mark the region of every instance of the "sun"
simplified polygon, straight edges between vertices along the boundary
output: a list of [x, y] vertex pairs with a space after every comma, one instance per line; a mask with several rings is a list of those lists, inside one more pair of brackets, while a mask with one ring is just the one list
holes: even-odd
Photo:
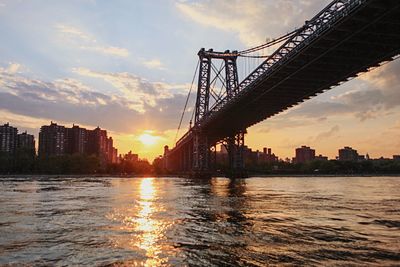
[[138, 138], [138, 139], [142, 144], [147, 145], [152, 145], [156, 144], [157, 141], [159, 137], [151, 135], [152, 134], [146, 133], [141, 134]]

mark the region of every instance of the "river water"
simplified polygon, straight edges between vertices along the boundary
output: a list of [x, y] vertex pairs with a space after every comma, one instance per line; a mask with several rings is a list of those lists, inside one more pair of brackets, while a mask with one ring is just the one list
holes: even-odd
[[36, 178], [0, 178], [0, 265], [105, 266], [215, 266], [319, 265], [400, 265], [400, 177], [254, 178], [230, 180], [225, 178], [214, 178], [210, 180], [193, 180], [181, 178], [63, 178], [40, 177]]

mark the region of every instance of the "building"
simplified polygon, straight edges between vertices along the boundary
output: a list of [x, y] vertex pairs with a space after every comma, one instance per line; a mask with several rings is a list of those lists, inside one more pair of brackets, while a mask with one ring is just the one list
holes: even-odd
[[114, 163], [118, 162], [117, 150], [113, 145], [113, 141], [112, 137], [107, 137], [107, 131], [103, 130], [98, 127], [93, 130], [88, 130], [75, 125], [71, 128], [65, 127], [52, 122], [49, 126], [42, 126], [39, 135], [39, 157], [58, 156], [69, 154], [90, 155], [94, 155], [99, 156], [103, 163], [109, 162]]
[[50, 126], [42, 126], [39, 133], [39, 157], [60, 156], [66, 154], [67, 150], [66, 128], [55, 123], [51, 122]]
[[17, 139], [17, 150], [27, 153], [32, 156], [36, 155], [35, 150], [35, 140], [33, 135], [26, 133], [28, 132], [24, 132], [20, 134], [18, 134]]
[[164, 152], [162, 157], [163, 159], [163, 163], [162, 161], [163, 167], [164, 169], [168, 169], [168, 159], [169, 149], [168, 145], [165, 145], [164, 148]]
[[293, 162], [296, 163], [303, 163], [314, 160], [315, 158], [315, 150], [310, 148], [311, 147], [303, 146], [299, 148], [297, 148], [295, 150], [295, 158], [293, 158]]
[[89, 131], [74, 124], [72, 128], [66, 128], [66, 144], [67, 150], [65, 151], [69, 154], [87, 154], [88, 152], [88, 145]]
[[[246, 146], [243, 146], [243, 152], [242, 150], [245, 167], [246, 166], [255, 166], [261, 164], [276, 162], [278, 161], [278, 157], [274, 154], [272, 152], [271, 148], [263, 148], [263, 151], [261, 152], [258, 150], [254, 151], [250, 148]], [[220, 148], [220, 152], [219, 150], [216, 154], [216, 160], [217, 164], [227, 166], [229, 163], [229, 154], [226, 145], [221, 145]]]
[[360, 157], [358, 153], [357, 150], [355, 150], [350, 147], [345, 147], [341, 149], [339, 149], [338, 154], [338, 160], [341, 161], [357, 161], [361, 158]]
[[278, 161], [278, 157], [273, 153], [271, 148], [267, 148], [265, 147], [264, 146], [262, 154], [261, 152], [258, 152], [258, 163], [269, 163], [276, 162]]
[[321, 155], [316, 156], [315, 159], [315, 160], [322, 161], [328, 161], [328, 157], [326, 156], [324, 156], [320, 154]]
[[123, 156], [123, 159], [128, 162], [138, 162], [139, 158], [138, 159], [138, 154], [135, 154], [131, 152], [133, 151], [129, 151], [128, 153]]
[[111, 161], [111, 163], [119, 163], [118, 152], [119, 151], [115, 148], [113, 148], [112, 156]]
[[98, 127], [93, 130], [89, 131], [89, 135], [88, 150], [89, 154], [94, 154], [102, 157], [107, 158], [107, 142], [108, 140], [107, 135], [107, 131], [103, 130]]
[[393, 155], [393, 160], [400, 161], [400, 155]]
[[107, 161], [113, 163], [117, 163], [118, 161], [118, 153], [117, 149], [115, 149], [113, 145], [113, 141], [112, 137], [110, 137], [107, 139], [106, 146], [106, 151]]
[[18, 132], [17, 128], [10, 126], [9, 123], [3, 124], [5, 125], [0, 126], [0, 151], [9, 155], [12, 156], [15, 154], [17, 146], [18, 140], [17, 134]]

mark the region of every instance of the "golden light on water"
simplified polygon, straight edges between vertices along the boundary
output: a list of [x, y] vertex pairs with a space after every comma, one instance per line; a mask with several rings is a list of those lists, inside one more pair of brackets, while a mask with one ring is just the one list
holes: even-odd
[[136, 222], [136, 230], [142, 232], [142, 234], [137, 245], [141, 248], [152, 254], [152, 245], [155, 243], [156, 237], [154, 233], [158, 228], [157, 222], [150, 217], [154, 212], [155, 207], [154, 207], [152, 202], [155, 196], [155, 190], [153, 184], [153, 178], [146, 178], [142, 180], [140, 187], [140, 202], [139, 200], [140, 208], [138, 214]]
[[117, 236], [114, 242], [117, 247], [129, 248], [134, 251], [141, 250], [146, 257], [143, 261], [134, 262], [138, 266], [159, 266], [164, 265], [166, 260], [161, 254], [164, 251], [169, 248], [163, 246], [161, 239], [164, 238], [165, 232], [174, 222], [164, 220], [156, 215], [164, 210], [163, 206], [157, 202], [159, 194], [155, 184], [155, 178], [138, 178], [129, 188], [132, 190], [126, 190], [131, 193], [123, 195], [128, 198], [123, 202], [135, 202], [133, 207], [125, 205], [119, 210], [114, 212], [111, 216], [113, 220], [119, 221], [122, 223], [120, 230], [132, 233], [128, 235], [121, 235]]
[[136, 246], [146, 251], [146, 255], [148, 258], [143, 265], [148, 266], [159, 266], [161, 263], [161, 259], [158, 258], [158, 254], [161, 253], [161, 247], [155, 243], [160, 237], [162, 230], [162, 222], [156, 220], [152, 218], [157, 208], [154, 203], [156, 196], [157, 192], [153, 183], [153, 178], [145, 178], [141, 180], [140, 189], [140, 196], [139, 205], [140, 205], [137, 217], [135, 231], [140, 233], [137, 241]]

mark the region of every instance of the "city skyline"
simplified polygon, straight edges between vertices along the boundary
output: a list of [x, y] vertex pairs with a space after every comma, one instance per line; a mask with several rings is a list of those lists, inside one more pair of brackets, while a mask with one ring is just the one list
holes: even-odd
[[[20, 146], [34, 149], [33, 153], [40, 157], [41, 152], [45, 156], [60, 156], [70, 154], [77, 154], [86, 155], [104, 153], [105, 155], [109, 153], [107, 160], [113, 163], [117, 162], [117, 158], [132, 157], [129, 155], [133, 155], [138, 159], [148, 160], [150, 162], [166, 153], [164, 147], [164, 152], [152, 159], [142, 157], [138, 154], [131, 154], [136, 151], [129, 150], [126, 154], [118, 153], [118, 148], [113, 146], [113, 137], [107, 135], [107, 130], [103, 129], [98, 126], [93, 130], [89, 130], [73, 123], [71, 127], [61, 125], [56, 122], [50, 121], [49, 125], [42, 125], [39, 129], [39, 138], [36, 138], [26, 131], [19, 133], [19, 129], [9, 122], [2, 124], [0, 121], [0, 127], [12, 132], [15, 137], [11, 140], [6, 136], [3, 138], [0, 131], [0, 151], [13, 154], [12, 150]], [[272, 152], [273, 148], [269, 147], [263, 147], [261, 149], [245, 146], [245, 154], [260, 157], [267, 161], [285, 161], [289, 160], [294, 163], [302, 163], [314, 160], [338, 160], [351, 161], [381, 159], [393, 159], [397, 160], [400, 156], [400, 152], [385, 158], [381, 155], [374, 158], [367, 153], [365, 155], [359, 154], [357, 150], [349, 146], [337, 147], [335, 157], [328, 157], [320, 153], [312, 146], [302, 145], [299, 147], [292, 147], [293, 157], [282, 157]], [[224, 155], [228, 153], [225, 145], [219, 145], [216, 150], [220, 155]], [[99, 140], [97, 145], [92, 140], [96, 135]], [[56, 141], [47, 142], [49, 138]]]
[[[220, 49], [241, 49], [264, 42], [266, 38], [276, 37], [292, 30], [312, 16], [330, 1], [314, 1], [304, 2], [266, 1], [261, 5], [256, 1], [236, 2], [216, 1], [210, 9], [211, 2], [163, 1], [148, 3], [133, 3], [126, 1], [107, 3], [103, 1], [23, 1], [0, 1], [0, 33], [7, 37], [0, 46], [0, 121], [11, 121], [15, 127], [32, 132], [38, 141], [38, 128], [52, 120], [65, 125], [76, 123], [85, 128], [93, 128], [102, 124], [115, 138], [115, 144], [123, 154], [131, 149], [150, 160], [162, 153], [165, 143], [172, 148], [179, 119], [197, 60], [196, 53], [200, 47]], [[281, 158], [293, 158], [293, 148], [309, 143], [320, 153], [334, 159], [339, 147], [350, 145], [363, 154], [376, 158], [382, 156], [390, 158], [400, 150], [400, 119], [399, 61], [394, 61], [248, 129], [246, 144], [254, 149], [261, 149], [265, 146], [272, 147]], [[188, 124], [189, 110], [180, 133], [184, 133]], [[267, 15], [270, 23], [259, 26]], [[129, 27], [140, 23], [142, 27]], [[143, 16], [152, 13], [154, 18]], [[211, 12], [201, 12], [208, 8]]]

